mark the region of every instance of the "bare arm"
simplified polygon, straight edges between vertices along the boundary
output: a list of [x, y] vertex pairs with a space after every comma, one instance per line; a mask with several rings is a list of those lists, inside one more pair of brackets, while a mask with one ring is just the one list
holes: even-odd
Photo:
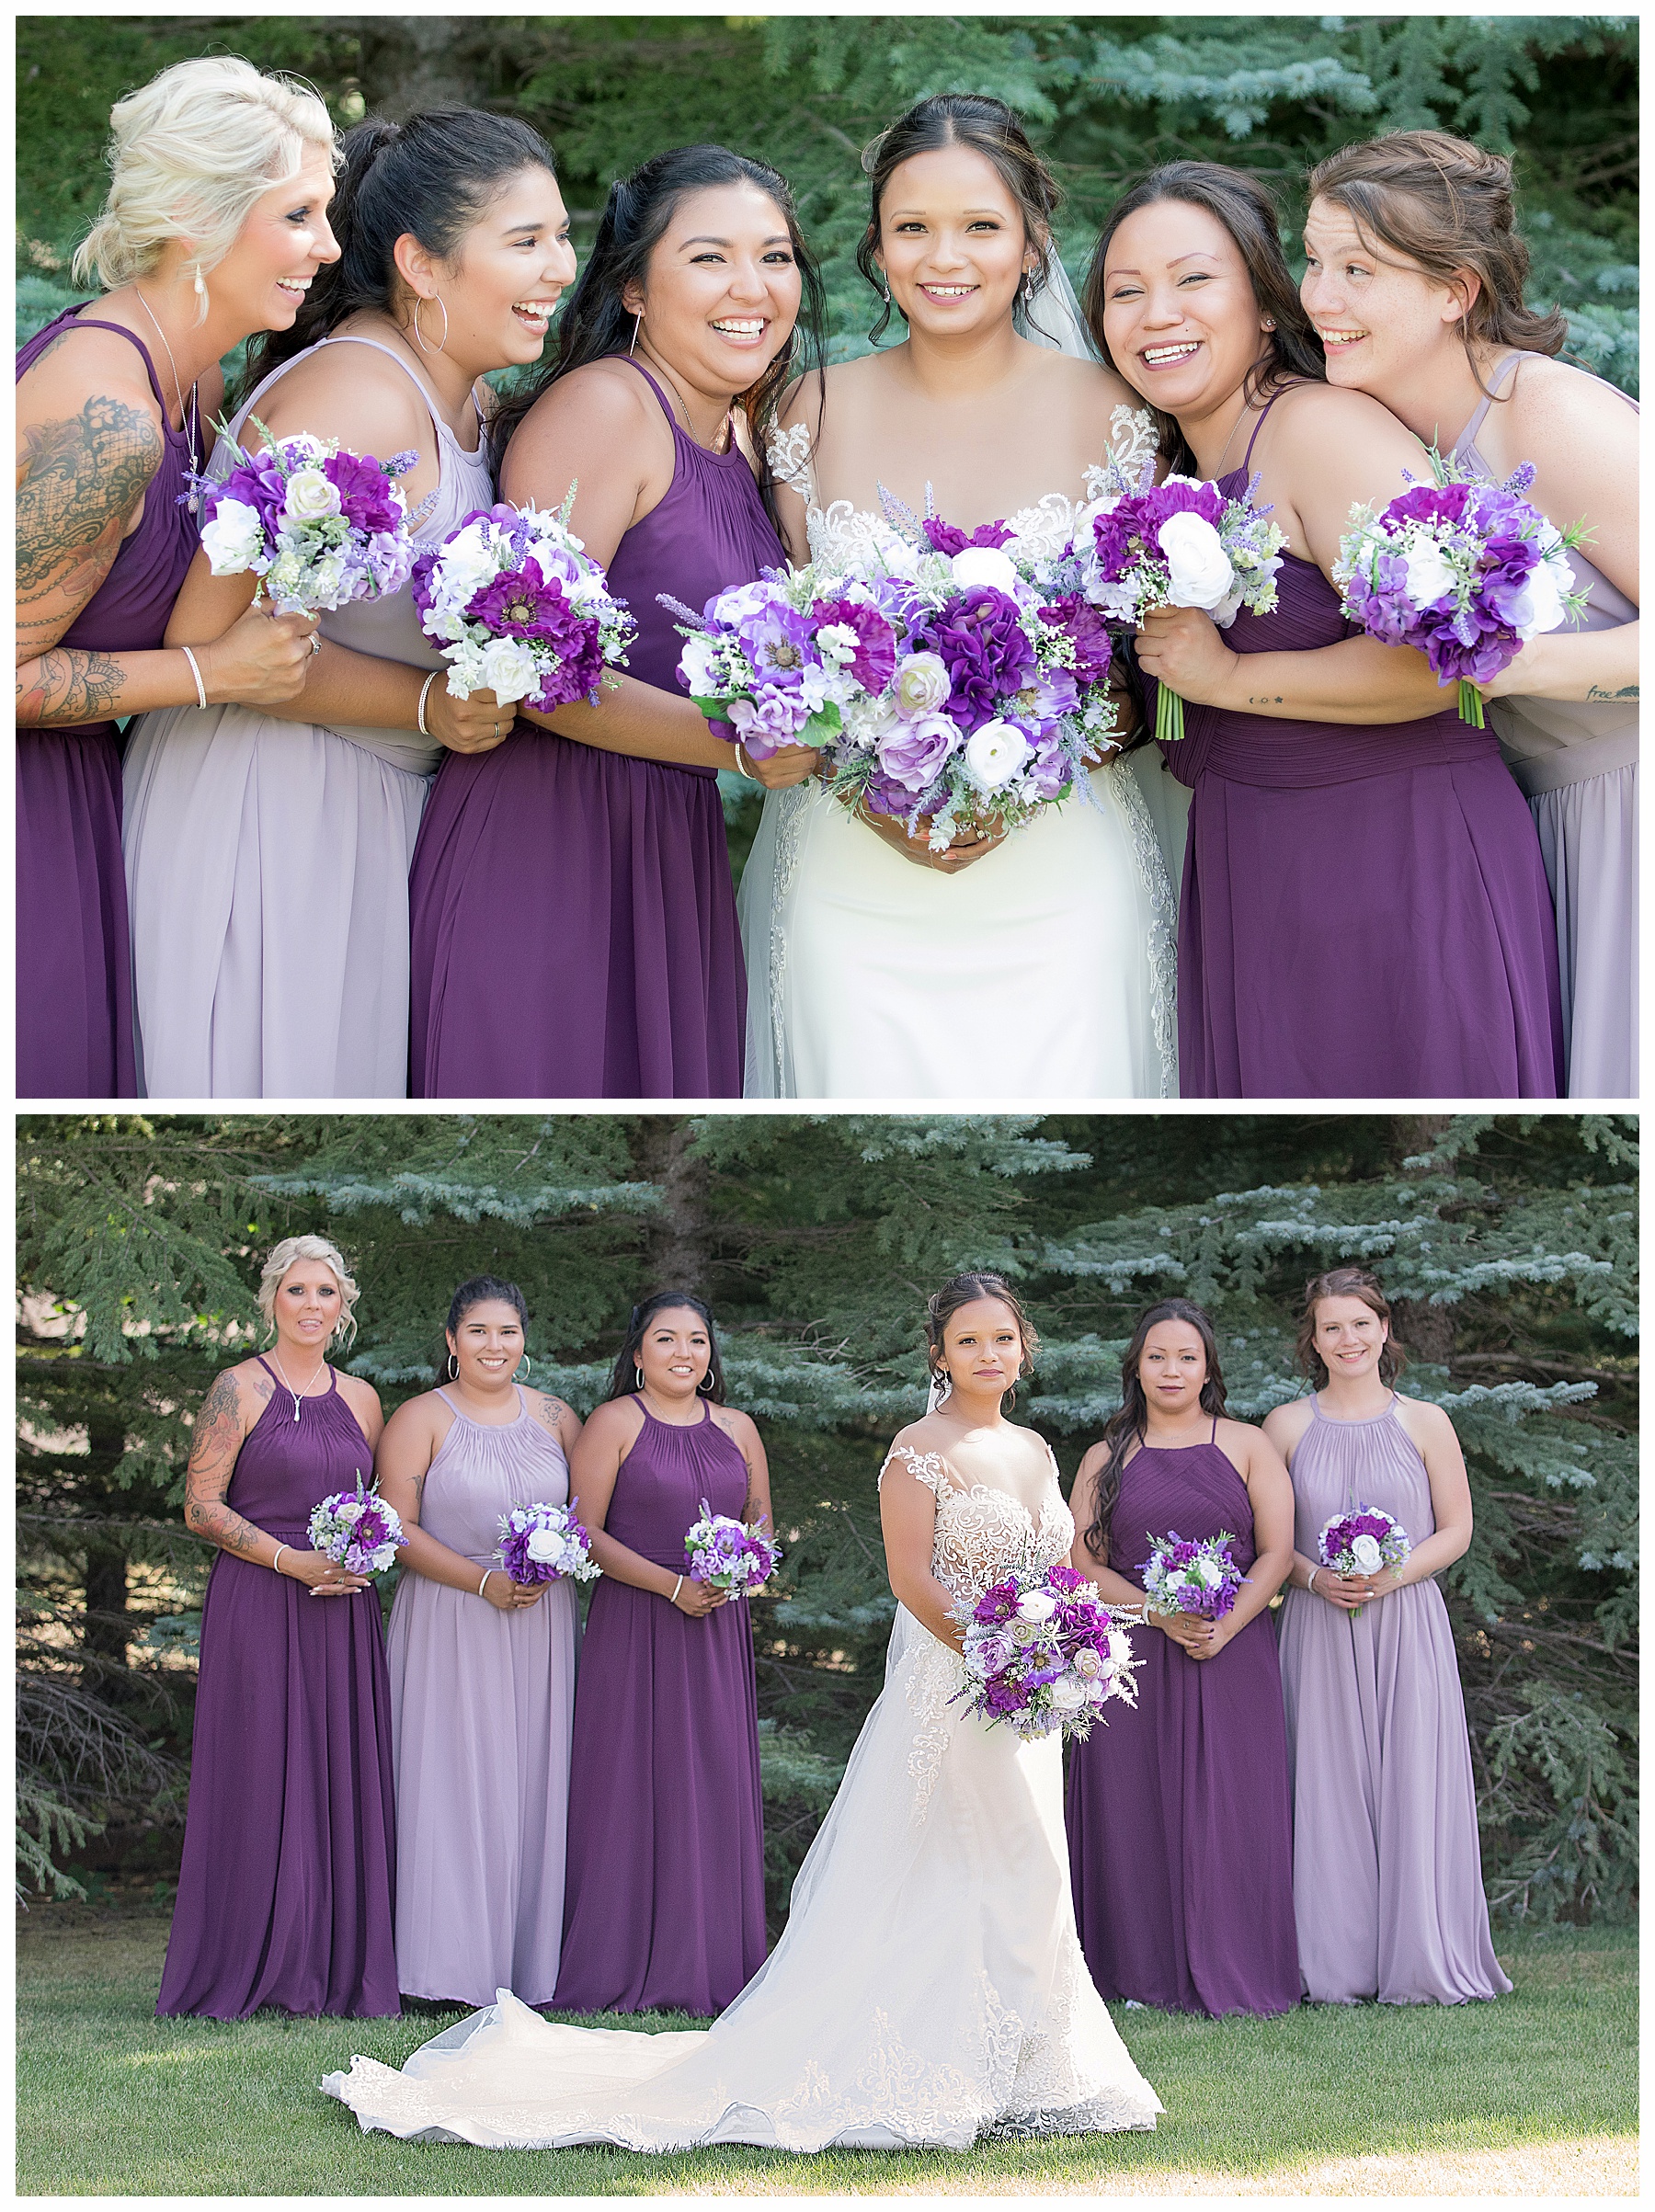
[[756, 1425], [748, 1415], [733, 1408], [721, 1408], [713, 1414], [741, 1451], [748, 1471], [748, 1488], [740, 1518], [747, 1524], [773, 1529], [771, 1499], [767, 1456]]
[[662, 1597], [692, 1617], [709, 1613], [726, 1602], [727, 1592], [712, 1590], [648, 1559], [607, 1534], [605, 1523], [621, 1466], [643, 1426], [636, 1410], [628, 1401], [611, 1400], [598, 1408], [584, 1426], [570, 1463], [572, 1495], [579, 1497], [579, 1517], [590, 1538], [592, 1554], [602, 1572], [616, 1580]]
[[1230, 1447], [1239, 1444], [1243, 1456], [1243, 1477], [1247, 1484], [1253, 1512], [1255, 1561], [1243, 1579], [1235, 1606], [1227, 1615], [1211, 1624], [1205, 1648], [1193, 1650], [1192, 1656], [1204, 1659], [1214, 1658], [1267, 1607], [1285, 1580], [1292, 1564], [1295, 1510], [1290, 1477], [1280, 1454], [1260, 1430], [1226, 1421]]
[[1348, 1578], [1353, 1587], [1361, 1586], [1363, 1602], [1385, 1597], [1396, 1590], [1431, 1579], [1461, 1556], [1469, 1546], [1473, 1530], [1472, 1505], [1463, 1454], [1450, 1418], [1443, 1408], [1421, 1401], [1398, 1399], [1399, 1418], [1426, 1465], [1435, 1531], [1415, 1546], [1402, 1563], [1367, 1578]]
[[368, 1586], [369, 1578], [350, 1575], [321, 1553], [280, 1543], [227, 1505], [227, 1494], [242, 1444], [270, 1395], [271, 1386], [260, 1372], [246, 1376], [231, 1368], [215, 1377], [196, 1417], [186, 1476], [185, 1521], [188, 1529], [237, 1557], [311, 1584], [313, 1594], [347, 1594]]
[[880, 1479], [880, 1509], [888, 1579], [896, 1601], [937, 1639], [957, 1652], [963, 1651], [963, 1626], [949, 1614], [955, 1600], [931, 1572], [937, 1505], [936, 1497], [900, 1457], [889, 1459]]

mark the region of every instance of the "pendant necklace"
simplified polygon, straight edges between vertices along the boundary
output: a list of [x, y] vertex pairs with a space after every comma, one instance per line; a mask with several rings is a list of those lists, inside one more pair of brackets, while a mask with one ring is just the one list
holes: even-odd
[[[185, 411], [180, 379], [166, 335], [134, 280], [132, 288], [162, 342], [174, 377], [176, 396], [180, 416], [180, 432], [184, 429]], [[197, 384], [191, 384], [188, 432], [192, 474], [199, 474], [200, 466]], [[199, 510], [200, 494], [192, 485], [187, 503], [188, 512], [194, 515]]]
[[[296, 1424], [300, 1421], [302, 1394], [293, 1390], [278, 1358], [272, 1349], [269, 1357], [284, 1386], [294, 1399], [294, 1420]], [[314, 1382], [326, 1366], [325, 1356], [309, 1380], [306, 1388]]]

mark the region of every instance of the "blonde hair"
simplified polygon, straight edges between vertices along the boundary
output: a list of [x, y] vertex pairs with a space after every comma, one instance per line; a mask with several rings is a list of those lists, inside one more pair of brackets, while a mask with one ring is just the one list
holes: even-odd
[[300, 1235], [283, 1239], [267, 1255], [256, 1300], [274, 1335], [274, 1310], [277, 1293], [287, 1271], [299, 1260], [323, 1261], [334, 1274], [341, 1294], [342, 1315], [328, 1342], [348, 1346], [357, 1332], [354, 1309], [360, 1292], [337, 1248], [326, 1238], [314, 1235]]
[[105, 207], [74, 256], [71, 273], [81, 285], [96, 277], [109, 290], [155, 269], [166, 242], [184, 237], [195, 241], [197, 280], [225, 257], [259, 197], [299, 172], [306, 145], [334, 147], [334, 128], [318, 94], [287, 78], [262, 74], [245, 59], [211, 56], [177, 63], [114, 105], [107, 157], [113, 177]]

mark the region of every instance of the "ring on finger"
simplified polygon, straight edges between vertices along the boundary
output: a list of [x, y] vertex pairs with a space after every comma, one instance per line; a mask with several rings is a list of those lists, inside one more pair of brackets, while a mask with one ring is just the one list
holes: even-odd
[[314, 656], [320, 653], [322, 640], [317, 633], [313, 632], [309, 640], [310, 652]]

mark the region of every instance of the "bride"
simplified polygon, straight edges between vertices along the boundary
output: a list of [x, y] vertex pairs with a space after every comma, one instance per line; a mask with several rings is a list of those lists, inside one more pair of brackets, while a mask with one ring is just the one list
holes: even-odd
[[[1134, 765], [1115, 755], [1062, 804], [1009, 836], [958, 839], [941, 856], [888, 816], [853, 816], [816, 781], [771, 796], [742, 884], [741, 912], [748, 975], [747, 1092], [750, 1096], [920, 1098], [989, 1093], [1053, 1099], [1176, 1096], [1172, 890]], [[858, 259], [886, 301], [908, 324], [904, 343], [803, 380], [789, 397], [769, 448], [783, 528], [793, 560], [858, 556], [883, 530], [882, 493], [968, 531], [998, 519], [1060, 552], [1086, 496], [1086, 472], [1104, 459], [1113, 410], [1138, 402], [1113, 371], [1019, 334], [1064, 316], [1056, 288], [1067, 289], [1048, 230], [1058, 188], [1010, 108], [988, 97], [948, 94], [921, 100], [869, 149], [873, 211]], [[1159, 785], [1158, 752], [1144, 759]]]
[[881, 1511], [891, 1586], [898, 1601], [883, 1692], [865, 1722], [837, 1797], [796, 1878], [788, 1923], [774, 1954], [709, 2031], [656, 2034], [552, 2025], [508, 1993], [417, 2050], [400, 2071], [361, 2058], [321, 2085], [353, 2109], [363, 2129], [507, 2149], [600, 2143], [652, 2152], [737, 2142], [808, 2153], [835, 2147], [964, 2149], [980, 2137], [1151, 2129], [1161, 2104], [1136, 2069], [1090, 1978], [1077, 1938], [1063, 1827], [1061, 1745], [1056, 1734], [1030, 1743], [950, 1702], [963, 1678], [951, 1605], [977, 1596], [1015, 1564], [1042, 1570], [1067, 1558], [1074, 1533], [1048, 1447], [1000, 1410], [1036, 1345], [1015, 1295], [994, 1275], [963, 1275], [930, 1299], [927, 1319], [934, 1409], [895, 1441], [881, 1475]]

